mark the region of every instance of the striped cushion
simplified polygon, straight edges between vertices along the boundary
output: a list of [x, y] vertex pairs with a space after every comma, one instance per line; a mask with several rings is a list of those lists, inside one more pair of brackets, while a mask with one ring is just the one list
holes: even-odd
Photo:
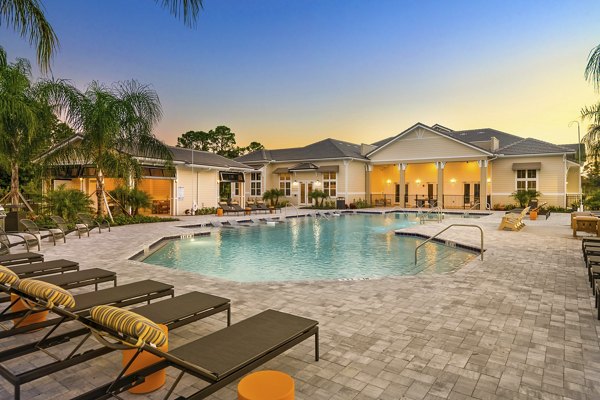
[[11, 270], [6, 267], [0, 265], [0, 283], [7, 285], [13, 285], [20, 280], [19, 279], [19, 278], [17, 274], [16, 274]]
[[66, 308], [73, 308], [75, 305], [75, 300], [71, 294], [66, 290], [52, 284], [32, 279], [25, 279], [19, 282], [18, 289], [24, 293], [47, 302], [47, 307], [51, 309], [55, 306], [62, 306]]
[[145, 343], [151, 344], [159, 347], [166, 343], [167, 338], [159, 326], [150, 320], [140, 315], [130, 311], [111, 306], [102, 305], [93, 307], [90, 312], [90, 318], [99, 324], [123, 334], [137, 339], [136, 347], [140, 347]]

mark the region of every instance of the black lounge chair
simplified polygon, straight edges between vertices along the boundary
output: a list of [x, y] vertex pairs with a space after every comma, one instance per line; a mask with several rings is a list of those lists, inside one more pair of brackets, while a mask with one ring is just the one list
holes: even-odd
[[[45, 282], [50, 283], [65, 289], [70, 289], [94, 285], [96, 291], [98, 288], [98, 284], [106, 282], [113, 282], [113, 286], [117, 286], [117, 276], [115, 272], [97, 268], [88, 269], [61, 274], [57, 274], [48, 276], [39, 276], [35, 279]], [[5, 302], [10, 301], [10, 296], [0, 296], [0, 302]], [[10, 293], [10, 291], [0, 285], [0, 289]]]
[[[76, 353], [82, 344], [90, 337], [90, 329], [86, 327], [50, 337], [50, 333], [37, 342], [19, 346], [11, 349], [0, 351], [0, 363], [40, 351], [49, 353], [48, 348], [57, 345], [62, 345], [78, 336], [84, 336], [83, 340], [76, 344], [75, 348], [65, 357], [54, 356], [55, 361], [42, 365], [37, 365], [31, 369], [14, 372], [4, 365], [0, 364], [0, 374], [14, 386], [14, 399], [19, 399], [21, 386], [27, 383], [112, 352], [114, 348], [103, 346]], [[192, 292], [133, 309], [136, 313], [168, 327], [169, 331], [218, 313], [227, 311], [227, 327], [231, 323], [230, 308], [230, 300], [216, 296], [198, 292]], [[51, 309], [63, 319], [81, 319], [80, 315], [66, 310]], [[45, 304], [25, 293], [20, 293], [23, 297], [41, 306]]]
[[71, 271], [79, 271], [79, 263], [63, 259], [55, 260], [40, 262], [10, 266], [9, 268], [21, 278], [29, 278], [66, 272]]
[[[24, 245], [28, 253], [31, 246], [37, 246], [39, 251], [41, 249], [37, 236], [26, 233], [7, 232], [0, 228], [0, 255], [10, 254], [10, 248], [20, 245]], [[16, 242], [11, 242], [9, 237], [16, 237], [22, 240]]]
[[54, 247], [56, 244], [56, 240], [62, 238], [65, 244], [66, 242], [66, 237], [63, 231], [57, 228], [53, 228], [47, 229], [47, 234], [42, 234], [42, 232], [34, 221], [27, 219], [21, 219], [20, 222], [25, 228], [26, 232], [30, 234], [35, 236], [38, 240], [38, 245], [40, 244], [41, 240], [47, 238], [51, 237], [53, 241]]
[[225, 202], [218, 202], [220, 208], [222, 208], [224, 213], [239, 213], [239, 210], [234, 209], [232, 206]]
[[30, 252], [20, 253], [8, 254], [0, 255], [0, 265], [6, 266], [10, 266], [38, 262], [43, 262], [44, 258], [43, 254]]
[[[313, 320], [273, 310], [267, 310], [221, 330], [164, 353], [148, 343], [140, 346], [132, 361], [144, 350], [164, 359], [159, 362], [130, 374], [124, 374], [131, 364], [125, 367], [113, 382], [76, 397], [77, 400], [108, 399], [116, 396], [123, 391], [143, 382], [145, 377], [164, 368], [171, 366], [180, 371], [175, 381], [167, 393], [168, 398], [185, 373], [207, 382], [209, 385], [186, 397], [178, 397], [178, 399], [201, 399], [206, 397], [312, 336], [315, 336], [315, 360], [319, 361], [318, 322]], [[137, 342], [136, 338], [126, 336], [86, 317], [78, 320], [90, 327], [97, 339], [106, 345], [119, 349], [131, 346]]]
[[[123, 307], [150, 301], [156, 299], [170, 296], [174, 297], [174, 286], [151, 280], [142, 280], [133, 283], [95, 291], [75, 295], [76, 306], [71, 310], [74, 315], [87, 316], [91, 307], [102, 304]], [[67, 320], [63, 318], [55, 318], [40, 322], [22, 326], [18, 322], [12, 327], [5, 330], [0, 330], [0, 339], [18, 334], [32, 331], [47, 327], [52, 326], [54, 331], [60, 325]], [[10, 308], [13, 304], [12, 303], [0, 313], [0, 322], [9, 320], [13, 320], [26, 317], [32, 313], [31, 311], [8, 312]]]
[[243, 214], [245, 212], [245, 208], [241, 207], [236, 201], [232, 201], [230, 204], [230, 206], [234, 211], [238, 213], [242, 213]]
[[62, 232], [63, 237], [72, 232], [77, 232], [79, 238], [81, 238], [82, 233], [86, 234], [89, 238], [89, 230], [85, 224], [76, 223], [74, 229], [70, 229], [66, 221], [62, 217], [58, 216], [50, 216], [51, 220], [56, 224], [58, 229]]
[[108, 229], [110, 233], [111, 229], [109, 221], [105, 219], [99, 222], [90, 215], [86, 213], [78, 213], [77, 215], [82, 224], [86, 225], [88, 232], [94, 230], [92, 229], [98, 228], [100, 235], [102, 228]]

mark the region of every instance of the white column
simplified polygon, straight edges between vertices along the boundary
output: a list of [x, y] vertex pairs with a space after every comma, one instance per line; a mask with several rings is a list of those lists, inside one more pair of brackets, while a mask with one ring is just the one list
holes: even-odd
[[398, 163], [399, 175], [400, 175], [399, 180], [399, 194], [400, 198], [399, 200], [399, 204], [402, 208], [406, 207], [405, 201], [406, 189], [405, 191], [406, 179], [406, 172], [407, 164], [405, 163], [400, 163], [399, 165]]
[[350, 160], [344, 160], [344, 186], [345, 184], [344, 193], [344, 198], [345, 196], [347, 202], [350, 202], [350, 199], [348, 197], [348, 192], [349, 172], [349, 166]]
[[487, 174], [488, 160], [478, 160], [478, 164], [480, 168], [480, 197], [479, 201], [481, 210], [485, 210], [487, 203]]
[[439, 162], [435, 162], [435, 165], [437, 169], [438, 174], [437, 179], [437, 199], [438, 197], [437, 205], [442, 208], [444, 207], [444, 169], [446, 162], [440, 161]]

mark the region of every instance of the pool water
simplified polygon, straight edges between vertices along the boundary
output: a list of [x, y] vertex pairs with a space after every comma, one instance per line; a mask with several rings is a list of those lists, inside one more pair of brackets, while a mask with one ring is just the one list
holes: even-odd
[[409, 226], [418, 222], [400, 215], [345, 215], [340, 217], [318, 218], [294, 218], [278, 224], [235, 228], [214, 229], [209, 236], [205, 236], [171, 241], [147, 257], [144, 262], [239, 282], [359, 279], [425, 273], [450, 273], [472, 258], [474, 254], [429, 242], [419, 250], [419, 263], [414, 266], [414, 249], [424, 239], [394, 235], [394, 230]]

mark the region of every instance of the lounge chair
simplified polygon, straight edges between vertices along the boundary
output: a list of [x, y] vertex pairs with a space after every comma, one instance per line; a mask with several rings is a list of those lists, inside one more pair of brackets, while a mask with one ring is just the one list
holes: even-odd
[[521, 229], [525, 226], [523, 220], [527, 213], [528, 213], [531, 208], [527, 207], [518, 214], [516, 213], [508, 213], [503, 216], [501, 223], [498, 229], [501, 230], [505, 229], [509, 229], [513, 231], [517, 231]]
[[224, 213], [239, 213], [239, 210], [234, 209], [233, 207], [226, 202], [218, 202], [220, 208], [222, 208]]
[[20, 221], [25, 228], [26, 232], [30, 234], [35, 236], [38, 240], [38, 245], [42, 239], [50, 237], [52, 238], [54, 246], [56, 245], [56, 240], [62, 238], [65, 244], [66, 242], [66, 237], [61, 229], [53, 228], [47, 229], [48, 233], [47, 234], [43, 234], [35, 222], [31, 220], [27, 219], [21, 219]]
[[29, 278], [47, 275], [63, 273], [70, 271], [79, 271], [79, 263], [73, 261], [62, 259], [57, 259], [55, 260], [9, 266], [9, 269], [18, 274], [20, 278]]
[[90, 231], [97, 227], [100, 234], [102, 229], [103, 228], [107, 228], [110, 233], [111, 229], [110, 224], [108, 220], [104, 219], [101, 221], [97, 221], [88, 214], [84, 213], [78, 213], [77, 215], [82, 224], [83, 224], [87, 227], [88, 231]]
[[267, 310], [221, 330], [165, 352], [158, 350], [156, 346], [165, 340], [157, 328], [148, 329], [149, 335], [141, 338], [130, 332], [115, 327], [118, 323], [111, 324], [107, 315], [111, 315], [115, 320], [130, 316], [138, 323], [140, 317], [122, 310], [114, 310], [109, 307], [97, 307], [92, 310], [90, 318], [78, 320], [90, 327], [95, 337], [107, 346], [119, 349], [137, 347], [133, 361], [144, 351], [160, 357], [161, 361], [129, 374], [125, 373], [131, 365], [127, 364], [114, 381], [77, 397], [78, 400], [101, 399], [109, 399], [142, 382], [145, 377], [169, 366], [179, 370], [179, 374], [167, 393], [167, 398], [186, 373], [208, 383], [207, 386], [186, 397], [178, 397], [178, 399], [200, 399], [208, 396], [298, 344], [311, 337], [315, 336], [315, 360], [319, 361], [318, 322], [294, 315], [273, 310]]
[[[20, 245], [25, 246], [26, 251], [30, 252], [30, 247], [37, 246], [39, 251], [41, 249], [37, 236], [33, 235], [27, 233], [7, 232], [0, 228], [0, 254], [6, 254], [10, 253], [10, 248]], [[10, 242], [10, 237], [15, 237], [21, 239], [16, 242]]]
[[[94, 285], [96, 291], [98, 288], [98, 284], [106, 282], [113, 282], [113, 286], [117, 286], [117, 276], [115, 272], [97, 268], [88, 269], [61, 274], [57, 274], [48, 276], [39, 276], [35, 279], [55, 285], [64, 289], [70, 289]], [[10, 296], [0, 296], [0, 302], [6, 302], [10, 300]], [[0, 290], [3, 290], [2, 286], [0, 284]]]
[[8, 266], [36, 262], [40, 262], [44, 260], [43, 254], [31, 252], [14, 253], [10, 253], [10, 248], [0, 241], [0, 265]]
[[[74, 296], [76, 304], [72, 311], [76, 315], [87, 316], [91, 307], [102, 304], [117, 305], [115, 306], [124, 307], [145, 302], [152, 300], [170, 296], [174, 297], [174, 286], [151, 280], [142, 280], [128, 284], [86, 293], [78, 294]], [[61, 325], [65, 320], [62, 318], [56, 318], [20, 327], [18, 322], [13, 327], [0, 332], [0, 339], [22, 333], [40, 329], [45, 327]], [[0, 313], [0, 321], [12, 320], [24, 317], [32, 313], [23, 311], [15, 312], [8, 311], [12, 304]]]
[[255, 205], [257, 209], [257, 210], [264, 211], [266, 213], [270, 211], [270, 208], [265, 204], [263, 200], [257, 200]]
[[232, 201], [230, 204], [230, 206], [235, 212], [242, 213], [242, 215], [245, 211], [245, 208], [241, 207], [237, 201]]
[[[18, 373], [13, 372], [4, 365], [0, 365], [0, 374], [8, 380], [14, 387], [15, 398], [19, 398], [21, 385], [111, 352], [114, 348], [97, 346], [84, 352], [75, 354], [77, 350], [89, 337], [89, 328], [85, 328], [51, 337], [46, 336], [37, 342], [19, 346], [11, 349], [0, 351], [0, 363], [39, 351], [49, 352], [48, 348], [66, 343], [72, 338], [85, 335], [83, 341], [77, 344], [73, 351], [67, 357], [55, 357], [56, 361], [41, 365], [37, 365], [31, 369], [27, 370], [20, 369]], [[198, 292], [193, 292], [133, 309], [138, 314], [167, 326], [170, 331], [180, 327], [223, 311], [227, 311], [227, 326], [230, 326], [230, 300]], [[56, 312], [54, 305], [48, 303], [47, 293], [32, 292], [28, 290], [21, 290], [17, 282], [15, 290], [33, 306], [43, 310], [47, 309]], [[79, 315], [68, 311], [58, 314], [62, 319], [80, 319]], [[71, 298], [76, 302], [76, 297]]]
[[69, 229], [67, 222], [63, 218], [59, 216], [51, 216], [52, 221], [56, 224], [58, 229], [62, 230], [63, 237], [72, 232], [77, 232], [79, 239], [82, 233], [86, 233], [89, 238], [89, 231], [88, 226], [84, 224], [76, 223], [74, 229]]

